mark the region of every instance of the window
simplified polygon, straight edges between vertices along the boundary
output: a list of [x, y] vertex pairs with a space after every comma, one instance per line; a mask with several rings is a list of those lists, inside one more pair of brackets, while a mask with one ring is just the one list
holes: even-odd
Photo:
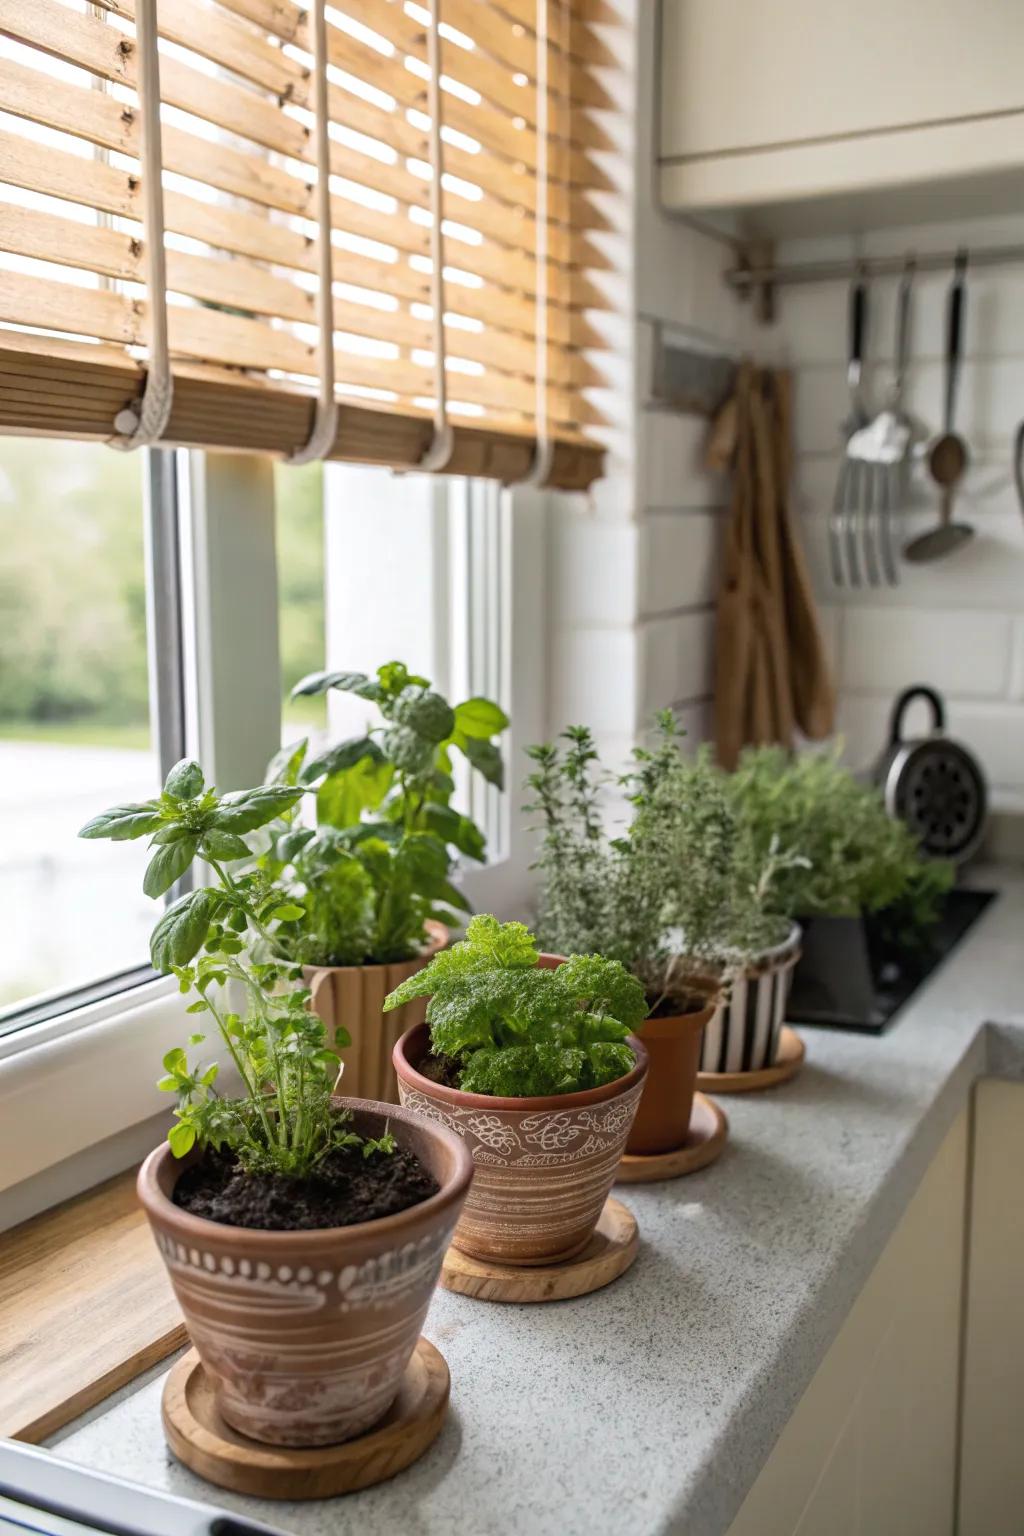
[[160, 778], [151, 728], [147, 652], [143, 455], [119, 455], [101, 445], [0, 438], [0, 541], [5, 552], [0, 583], [0, 905], [5, 939], [0, 947], [0, 1022], [41, 994], [60, 993], [145, 964], [153, 909], [141, 890], [145, 846], [78, 843], [76, 831], [101, 806], [154, 794]]
[[290, 699], [290, 691], [305, 674], [324, 668], [326, 607], [324, 577], [324, 467], [318, 463], [299, 467], [277, 464], [274, 471], [275, 529], [279, 599], [279, 632], [282, 690], [282, 740], [288, 741], [325, 728], [328, 710], [324, 697]]

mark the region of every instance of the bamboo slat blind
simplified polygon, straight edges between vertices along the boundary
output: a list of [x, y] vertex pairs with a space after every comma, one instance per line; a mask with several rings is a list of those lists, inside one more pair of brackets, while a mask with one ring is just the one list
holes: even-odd
[[[589, 393], [603, 382], [592, 312], [606, 307], [600, 234], [608, 227], [594, 194], [608, 188], [599, 157], [609, 148], [600, 114], [611, 107], [596, 67], [611, 62], [587, 16], [593, 0], [335, 0], [320, 11], [314, 0], [157, 0], [167, 333], [175, 391], [163, 442], [293, 454], [309, 440], [328, 368], [321, 345], [331, 318], [336, 415], [325, 456], [409, 468], [427, 460], [443, 420], [452, 429], [443, 465], [448, 471], [521, 479], [548, 445], [545, 475], [551, 484], [586, 486], [600, 473], [601, 455], [592, 430], [603, 423]], [[135, 0], [0, 0], [0, 431], [113, 439], [115, 419], [142, 391], [160, 296], [151, 291], [142, 142], [145, 103]], [[329, 197], [318, 197], [318, 126], [327, 122], [319, 153], [329, 161]], [[331, 293], [318, 308], [319, 283], [329, 249]]]

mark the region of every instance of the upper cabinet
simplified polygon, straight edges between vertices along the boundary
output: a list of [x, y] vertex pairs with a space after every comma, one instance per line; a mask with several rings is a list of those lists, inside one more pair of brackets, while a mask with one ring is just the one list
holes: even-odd
[[678, 210], [737, 211], [753, 232], [784, 233], [1015, 207], [1024, 191], [1024, 12], [1013, 0], [833, 0], [663, 0], [660, 178], [663, 201]]

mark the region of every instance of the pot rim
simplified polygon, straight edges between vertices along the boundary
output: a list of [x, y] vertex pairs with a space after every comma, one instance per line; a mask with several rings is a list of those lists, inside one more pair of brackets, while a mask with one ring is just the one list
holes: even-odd
[[417, 955], [404, 960], [341, 966], [314, 964], [304, 964], [302, 970], [304, 979], [308, 979], [320, 973], [357, 973], [388, 970], [395, 966], [414, 964], [419, 960], [428, 960], [441, 951], [449, 941], [450, 934], [448, 928], [437, 919], [427, 918], [424, 922], [424, 927], [428, 936], [427, 941]]
[[642, 1041], [648, 1025], [668, 1029], [674, 1026], [679, 1026], [679, 1033], [691, 1030], [696, 1033], [702, 1031], [711, 1021], [721, 1004], [720, 997], [716, 995], [715, 999], [699, 1010], [682, 1013], [662, 1014], [655, 1016], [649, 1016], [638, 1026], [638, 1032]]
[[527, 1097], [505, 1097], [467, 1092], [436, 1083], [422, 1075], [413, 1065], [408, 1055], [408, 1047], [418, 1035], [428, 1036], [429, 1026], [425, 1022], [411, 1027], [400, 1038], [394, 1048], [392, 1058], [396, 1073], [411, 1087], [425, 1094], [456, 1106], [528, 1113], [542, 1111], [570, 1110], [608, 1101], [627, 1091], [645, 1078], [649, 1063], [648, 1053], [641, 1039], [632, 1033], [626, 1042], [634, 1052], [635, 1060], [633, 1069], [621, 1077], [599, 1087], [558, 1095]]
[[[197, 1241], [208, 1233], [238, 1234], [242, 1241], [272, 1250], [286, 1243], [293, 1249], [313, 1251], [332, 1241], [350, 1241], [360, 1237], [385, 1238], [424, 1216], [429, 1220], [463, 1199], [475, 1171], [472, 1156], [462, 1139], [443, 1125], [404, 1107], [367, 1099], [338, 1097], [331, 1100], [338, 1106], [377, 1113], [382, 1121], [395, 1120], [412, 1125], [428, 1137], [445, 1144], [453, 1158], [452, 1172], [437, 1193], [403, 1211], [376, 1219], [342, 1226], [283, 1231], [236, 1226], [195, 1215], [176, 1205], [160, 1188], [158, 1173], [174, 1155], [166, 1141], [149, 1153], [139, 1171], [136, 1185], [139, 1199], [148, 1216]], [[189, 1163], [183, 1158], [175, 1170], [175, 1184]]]

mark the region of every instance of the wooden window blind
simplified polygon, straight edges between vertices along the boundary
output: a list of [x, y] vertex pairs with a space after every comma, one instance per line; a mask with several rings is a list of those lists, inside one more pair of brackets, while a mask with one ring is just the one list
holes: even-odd
[[[608, 100], [597, 66], [613, 62], [578, 0], [76, 0], [0, 0], [0, 431], [113, 439], [118, 416], [143, 392], [158, 315], [165, 313], [174, 392], [162, 442], [295, 455], [320, 430], [319, 457], [522, 479], [583, 488], [600, 474], [599, 414], [590, 393], [603, 382], [594, 312], [607, 307], [600, 196], [611, 188], [601, 168]], [[147, 228], [144, 4], [148, 27], [158, 30], [161, 232]], [[164, 256], [166, 295], [156, 291], [147, 242], [157, 239]], [[315, 398], [327, 385], [338, 406], [326, 436]], [[329, 258], [330, 290], [320, 285]]]

